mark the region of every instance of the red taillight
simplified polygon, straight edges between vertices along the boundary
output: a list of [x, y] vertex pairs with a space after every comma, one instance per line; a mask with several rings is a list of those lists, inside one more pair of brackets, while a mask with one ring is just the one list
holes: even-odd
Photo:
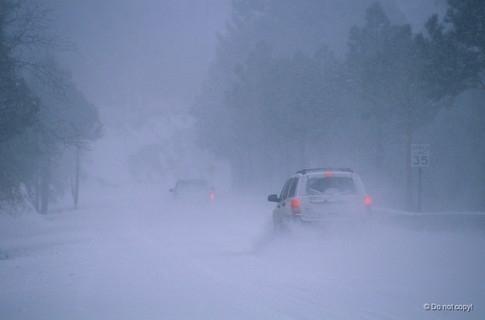
[[327, 177], [333, 177], [334, 175], [334, 173], [332, 172], [326, 172], [325, 175]]
[[371, 197], [369, 196], [365, 196], [364, 199], [364, 205], [369, 206], [371, 206], [373, 203], [373, 201]]
[[300, 200], [295, 198], [291, 202], [291, 207], [294, 214], [296, 214], [300, 213], [300, 207], [301, 203]]
[[215, 198], [215, 194], [212, 192], [211, 192], [209, 197], [212, 202]]

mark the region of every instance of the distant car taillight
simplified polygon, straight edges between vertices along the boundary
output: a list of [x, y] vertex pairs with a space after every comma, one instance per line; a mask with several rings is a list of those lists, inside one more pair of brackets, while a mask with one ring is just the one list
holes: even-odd
[[299, 214], [300, 212], [300, 207], [301, 203], [299, 199], [296, 198], [291, 201], [291, 207], [294, 214]]
[[365, 196], [364, 199], [364, 205], [367, 206], [371, 206], [373, 203], [373, 201], [371, 197], [369, 196]]
[[209, 197], [212, 202], [215, 198], [215, 195], [212, 191], [209, 196]]

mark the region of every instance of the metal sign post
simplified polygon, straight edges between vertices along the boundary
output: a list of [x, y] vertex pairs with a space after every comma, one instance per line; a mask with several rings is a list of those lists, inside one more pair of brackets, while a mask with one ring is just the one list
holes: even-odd
[[411, 144], [411, 167], [418, 167], [418, 212], [421, 212], [422, 202], [422, 167], [429, 167], [430, 161], [430, 148], [429, 144]]
[[417, 211], [420, 212], [421, 212], [422, 204], [422, 167], [419, 167], [418, 170], [418, 204]]

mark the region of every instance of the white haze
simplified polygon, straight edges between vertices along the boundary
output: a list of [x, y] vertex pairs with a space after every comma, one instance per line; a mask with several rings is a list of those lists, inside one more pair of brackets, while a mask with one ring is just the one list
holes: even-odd
[[[59, 202], [47, 216], [26, 213], [18, 216], [0, 215], [0, 319], [22, 320], [35, 319], [264, 319], [485, 319], [485, 253], [484, 214], [471, 212], [460, 215], [443, 207], [443, 213], [424, 213], [422, 217], [377, 206], [373, 221], [365, 225], [331, 226], [323, 229], [295, 227], [289, 234], [278, 237], [272, 232], [271, 215], [274, 205], [266, 201], [267, 194], [281, 191], [241, 195], [230, 193], [231, 174], [229, 165], [196, 145], [188, 109], [196, 99], [207, 71], [214, 58], [217, 32], [223, 33], [230, 11], [230, 1], [158, 1], [154, 0], [132, 1], [58, 0], [58, 19], [65, 36], [78, 45], [78, 55], [61, 57], [68, 65], [79, 88], [99, 107], [104, 125], [104, 137], [85, 155], [79, 209], [71, 211], [69, 199]], [[176, 204], [168, 191], [177, 179], [194, 175], [209, 176], [216, 188], [216, 201], [206, 206]], [[394, 18], [409, 21], [417, 30], [431, 13], [441, 10], [442, 1], [394, 1], [402, 11]], [[424, 311], [425, 303], [444, 305], [473, 305], [471, 311]], [[163, 168], [156, 168], [135, 155], [155, 151]], [[132, 168], [139, 170], [139, 180], [133, 179]], [[336, 47], [346, 45], [333, 39]]]
[[[226, 23], [230, 19], [231, 0], [169, 0], [117, 1], [71, 0], [67, 1], [51, 0], [58, 7], [56, 11], [61, 28], [60, 34], [75, 44], [77, 51], [76, 55], [69, 54], [64, 57], [80, 87], [92, 101], [101, 106], [117, 108], [126, 107], [131, 104], [157, 103], [159, 108], [169, 104], [168, 108], [173, 109], [183, 108], [192, 104], [198, 93], [202, 82], [214, 57], [217, 35], [225, 33]], [[416, 31], [421, 31], [424, 23], [431, 14], [443, 12], [444, 0], [420, 1], [390, 0], [384, 2], [389, 15], [398, 23], [410, 23]], [[359, 21], [347, 21], [335, 17], [336, 28], [324, 34], [326, 42], [334, 50], [340, 53], [345, 51], [348, 32], [351, 26], [363, 22], [364, 10]], [[346, 9], [352, 10], [352, 5], [348, 4]], [[352, 16], [360, 16], [354, 12]]]
[[[162, 169], [147, 168], [141, 159], [142, 175], [149, 180], [170, 179], [173, 183], [185, 171], [189, 176], [202, 170], [207, 176], [207, 168], [216, 166], [224, 186], [230, 178], [227, 163], [222, 159], [216, 159], [196, 146], [194, 134], [191, 130], [194, 119], [189, 114], [189, 109], [196, 102], [209, 69], [215, 58], [217, 36], [225, 33], [231, 13], [231, 0], [216, 0], [116, 1], [75, 0], [65, 1], [51, 0], [54, 6], [60, 34], [76, 46], [76, 53], [69, 52], [61, 54], [60, 59], [71, 69], [75, 83], [99, 109], [104, 128], [105, 139], [95, 144], [91, 153], [86, 156], [89, 163], [84, 171], [88, 178], [115, 185], [132, 177], [130, 157], [150, 145], [160, 144], [166, 158], [156, 155]], [[389, 0], [383, 2], [388, 15], [397, 23], [410, 23], [416, 31], [420, 31], [429, 14], [443, 12], [444, 2], [440, 0], [426, 2], [414, 1]], [[361, 13], [356, 12], [349, 1], [340, 7], [335, 18], [330, 11], [327, 18], [335, 25], [322, 32], [323, 41], [339, 55], [344, 55], [347, 44], [347, 38], [351, 25], [362, 24], [364, 20], [364, 6], [360, 5]], [[343, 19], [342, 14], [346, 10], [351, 12], [356, 21]]]

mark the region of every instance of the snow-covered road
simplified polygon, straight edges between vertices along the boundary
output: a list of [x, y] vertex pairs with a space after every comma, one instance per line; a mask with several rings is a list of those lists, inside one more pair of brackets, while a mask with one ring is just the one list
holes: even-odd
[[[216, 205], [196, 210], [192, 207], [175, 205], [163, 190], [134, 189], [117, 193], [93, 192], [87, 206], [76, 211], [63, 211], [40, 218], [27, 214], [20, 217], [0, 216], [0, 319], [212, 319], [485, 319], [485, 229], [471, 226], [480, 215], [449, 219], [431, 217], [417, 223], [416, 217], [380, 209], [373, 223], [366, 225], [336, 226], [326, 229], [294, 229], [288, 236], [276, 237], [272, 234], [270, 220], [272, 205], [262, 198], [223, 196]], [[471, 311], [423, 310], [426, 303], [433, 309], [473, 305]]]

